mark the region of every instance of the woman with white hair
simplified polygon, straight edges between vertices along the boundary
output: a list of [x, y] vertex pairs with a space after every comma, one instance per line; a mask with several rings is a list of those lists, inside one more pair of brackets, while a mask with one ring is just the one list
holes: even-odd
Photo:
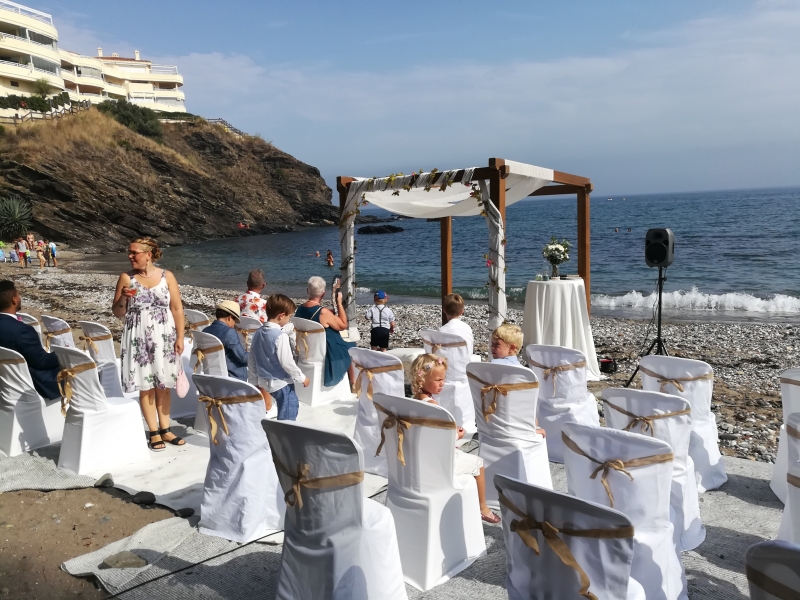
[[333, 288], [333, 297], [338, 315], [328, 309], [320, 306], [326, 290], [326, 282], [322, 277], [314, 276], [308, 280], [308, 301], [296, 309], [295, 317], [316, 321], [325, 327], [326, 341], [326, 350], [323, 385], [329, 387], [338, 384], [347, 372], [352, 389], [354, 384], [354, 373], [348, 349], [355, 346], [355, 342], [346, 342], [339, 333], [348, 329], [348, 320], [342, 302], [342, 294], [338, 285]]

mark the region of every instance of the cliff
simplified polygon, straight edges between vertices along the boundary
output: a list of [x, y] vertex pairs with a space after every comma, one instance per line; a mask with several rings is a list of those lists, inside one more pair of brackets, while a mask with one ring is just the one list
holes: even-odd
[[[8, 127], [0, 139], [0, 196], [12, 192], [32, 202], [34, 221], [33, 228], [38, 234], [92, 253], [122, 249], [130, 239], [147, 234], [167, 245], [179, 245], [208, 239], [290, 230], [299, 226], [332, 225], [338, 218], [338, 211], [331, 203], [332, 192], [316, 168], [301, 162], [259, 138], [234, 136], [219, 126], [203, 122], [164, 124], [163, 144], [137, 134], [95, 110], [57, 121]], [[249, 229], [238, 228], [239, 223], [249, 224]]]

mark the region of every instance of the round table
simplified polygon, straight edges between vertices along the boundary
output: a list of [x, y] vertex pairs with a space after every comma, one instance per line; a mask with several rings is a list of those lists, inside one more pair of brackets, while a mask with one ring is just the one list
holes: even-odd
[[537, 281], [529, 281], [526, 294], [523, 323], [524, 345], [537, 344], [562, 346], [579, 350], [585, 354], [587, 361], [587, 376], [589, 380], [597, 380], [601, 378], [588, 314], [584, 281], [580, 278], [572, 278], [565, 280]]

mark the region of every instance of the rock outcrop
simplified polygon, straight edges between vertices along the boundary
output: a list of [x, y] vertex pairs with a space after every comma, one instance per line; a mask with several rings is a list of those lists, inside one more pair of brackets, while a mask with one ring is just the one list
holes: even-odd
[[178, 245], [210, 239], [291, 230], [299, 226], [332, 225], [338, 220], [338, 209], [331, 204], [332, 192], [315, 167], [305, 164], [257, 137], [240, 138], [206, 122], [165, 124], [163, 145], [133, 132], [95, 110], [54, 123], [28, 124], [7, 132], [0, 142], [0, 195], [13, 192], [32, 202], [36, 233], [90, 253], [122, 249], [132, 237], [150, 235], [166, 245]]

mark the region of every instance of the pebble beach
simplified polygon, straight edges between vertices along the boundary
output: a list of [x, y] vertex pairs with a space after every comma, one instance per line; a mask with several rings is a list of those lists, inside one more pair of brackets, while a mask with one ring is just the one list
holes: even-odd
[[[800, 363], [800, 325], [789, 323], [737, 323], [667, 322], [662, 329], [670, 355], [703, 360], [714, 368], [715, 380], [712, 409], [716, 413], [722, 452], [727, 455], [774, 463], [782, 417], [779, 377], [783, 371]], [[122, 324], [109, 312], [116, 276], [91, 271], [91, 264], [78, 261], [67, 250], [58, 256], [63, 268], [22, 268], [8, 263], [0, 264], [0, 278], [13, 278], [23, 294], [23, 310], [36, 315], [43, 313], [65, 318], [80, 336], [77, 320], [91, 320], [107, 325], [118, 340]], [[648, 329], [647, 321], [592, 316], [591, 324], [598, 357], [609, 356], [617, 360], [618, 371], [605, 380], [588, 384], [590, 390], [597, 394], [606, 387], [623, 385], [634, 369]], [[428, 304], [392, 304], [398, 324], [391, 342], [392, 347], [422, 347], [419, 330], [438, 326], [441, 322], [440, 306]], [[244, 291], [180, 285], [184, 306], [211, 314], [217, 301], [233, 298]], [[469, 304], [464, 319], [474, 329], [475, 352], [487, 358], [490, 332], [486, 326], [487, 308], [480, 304]], [[508, 321], [521, 323], [523, 311], [510, 308]], [[370, 334], [366, 322], [358, 322], [364, 346]], [[359, 305], [359, 314], [368, 307]], [[631, 386], [639, 387], [638, 377]], [[268, 286], [270, 292], [280, 292]]]

